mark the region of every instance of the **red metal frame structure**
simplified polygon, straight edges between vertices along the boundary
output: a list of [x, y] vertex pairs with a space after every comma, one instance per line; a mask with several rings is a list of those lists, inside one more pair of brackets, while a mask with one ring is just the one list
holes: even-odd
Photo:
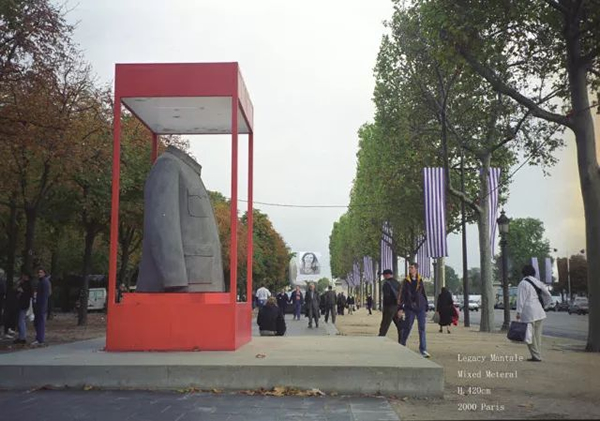
[[[107, 332], [106, 351], [234, 350], [251, 340], [252, 307], [253, 199], [253, 107], [237, 63], [180, 63], [176, 64], [116, 64], [115, 78], [114, 130], [109, 269]], [[152, 160], [158, 156], [158, 136], [162, 134], [231, 134], [231, 219], [230, 292], [221, 293], [125, 293], [119, 303], [115, 301], [117, 266], [119, 214], [121, 108], [122, 104], [152, 132]], [[237, 302], [237, 284], [238, 244], [237, 240], [238, 164], [238, 133], [248, 134], [248, 192], [247, 285], [246, 302]]]

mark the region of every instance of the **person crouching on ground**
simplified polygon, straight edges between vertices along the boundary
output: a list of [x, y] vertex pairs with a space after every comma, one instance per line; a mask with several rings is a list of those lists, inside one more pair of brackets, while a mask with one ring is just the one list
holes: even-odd
[[538, 362], [542, 361], [541, 351], [542, 329], [542, 323], [546, 316], [544, 308], [552, 303], [552, 298], [545, 285], [535, 278], [536, 271], [532, 265], [525, 265], [522, 270], [523, 280], [519, 283], [517, 291], [517, 307], [516, 319], [521, 322], [528, 323], [527, 332], [525, 339], [532, 357], [527, 361]]
[[261, 336], [282, 336], [285, 334], [286, 328], [284, 317], [277, 305], [277, 301], [275, 297], [269, 297], [264, 306], [260, 308], [258, 315], [257, 322]]
[[443, 327], [446, 326], [448, 335], [450, 332], [449, 327], [452, 323], [452, 321], [454, 314], [454, 305], [451, 293], [446, 287], [442, 287], [441, 292], [438, 297], [436, 310], [439, 316], [439, 327], [440, 325], [439, 333], [443, 332]]
[[428, 302], [423, 281], [418, 272], [418, 263], [411, 263], [409, 266], [409, 274], [403, 281], [400, 294], [398, 317], [401, 319], [404, 315], [406, 319], [402, 327], [401, 344], [405, 346], [416, 317], [418, 323], [419, 343], [419, 351], [424, 358], [430, 358], [430, 354], [427, 352], [426, 341], [426, 312], [428, 308]]

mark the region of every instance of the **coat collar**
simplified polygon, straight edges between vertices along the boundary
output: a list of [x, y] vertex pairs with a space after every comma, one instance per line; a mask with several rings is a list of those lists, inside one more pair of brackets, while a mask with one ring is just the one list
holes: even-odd
[[192, 168], [196, 172], [201, 175], [202, 166], [197, 162], [189, 155], [185, 152], [178, 148], [172, 145], [170, 145], [165, 152], [169, 153], [182, 161]]

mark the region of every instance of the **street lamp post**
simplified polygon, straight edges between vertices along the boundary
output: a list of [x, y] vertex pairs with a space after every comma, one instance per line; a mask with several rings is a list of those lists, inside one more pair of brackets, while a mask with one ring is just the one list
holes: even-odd
[[510, 220], [505, 214], [503, 209], [500, 216], [497, 220], [501, 240], [500, 241], [501, 251], [502, 273], [503, 302], [504, 314], [504, 321], [501, 330], [506, 331], [508, 330], [510, 323], [510, 308], [509, 293], [508, 278], [507, 274], [508, 270], [508, 257], [506, 252], [507, 238]]

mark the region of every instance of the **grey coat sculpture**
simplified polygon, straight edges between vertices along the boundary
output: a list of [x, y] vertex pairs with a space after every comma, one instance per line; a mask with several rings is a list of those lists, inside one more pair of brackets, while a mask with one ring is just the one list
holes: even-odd
[[141, 263], [137, 283], [136, 292], [224, 292], [225, 288], [219, 234], [209, 196], [201, 179], [201, 165], [184, 152], [171, 145], [156, 161], [145, 183], [144, 196], [144, 232]]

